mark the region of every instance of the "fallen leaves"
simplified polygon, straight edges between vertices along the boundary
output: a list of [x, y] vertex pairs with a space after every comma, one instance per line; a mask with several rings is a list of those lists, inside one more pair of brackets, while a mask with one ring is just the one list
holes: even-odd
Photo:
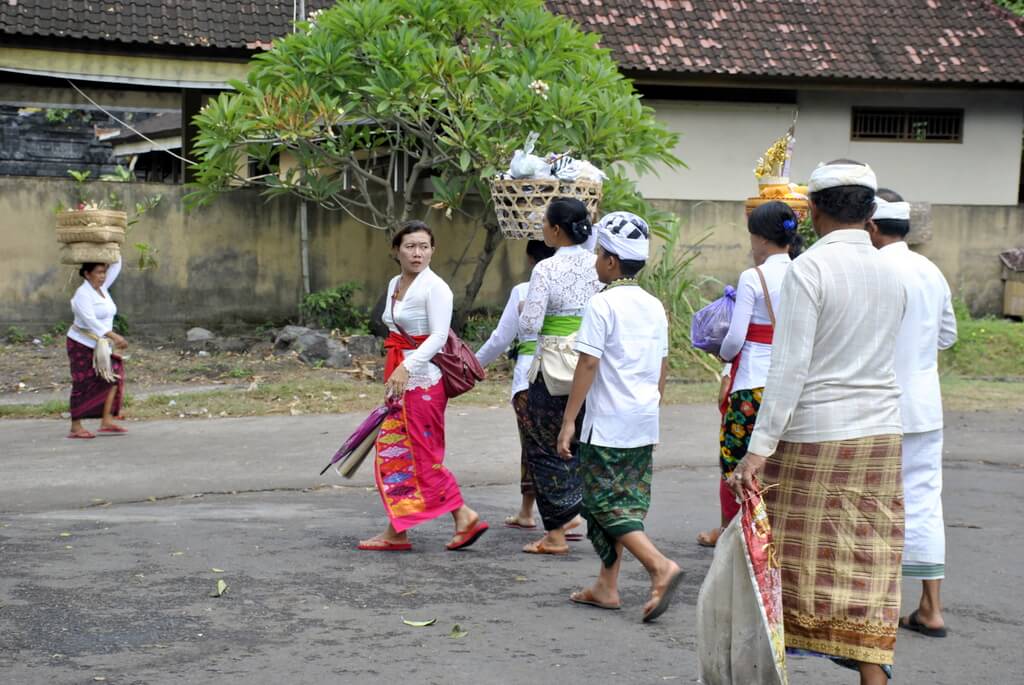
[[215, 590], [210, 596], [213, 597], [222, 597], [229, 587], [227, 583], [222, 579], [218, 579]]
[[459, 624], [455, 624], [451, 630], [448, 637], [452, 639], [460, 639], [467, 636], [469, 634], [468, 631], [463, 630]]

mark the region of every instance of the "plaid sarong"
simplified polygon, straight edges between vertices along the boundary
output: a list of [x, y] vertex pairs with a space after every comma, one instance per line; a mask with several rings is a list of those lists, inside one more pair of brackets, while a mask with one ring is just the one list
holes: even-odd
[[776, 453], [767, 462], [764, 475], [764, 497], [782, 570], [784, 623], [786, 648], [874, 664], [892, 664], [899, 617], [901, 592], [901, 563], [904, 540], [904, 508], [901, 469], [901, 436], [885, 435], [837, 442], [811, 443], [781, 443]]

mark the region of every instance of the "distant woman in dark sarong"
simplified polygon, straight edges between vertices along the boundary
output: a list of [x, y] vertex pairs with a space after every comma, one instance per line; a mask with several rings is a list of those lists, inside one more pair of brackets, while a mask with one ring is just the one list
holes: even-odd
[[126, 429], [115, 423], [114, 418], [120, 414], [123, 402], [125, 381], [124, 362], [115, 352], [127, 348], [127, 341], [112, 329], [117, 309], [109, 291], [121, 271], [121, 261], [111, 264], [84, 263], [78, 272], [84, 280], [71, 300], [74, 322], [67, 334], [67, 345], [72, 381], [70, 401], [71, 427], [68, 438], [91, 439], [97, 436], [83, 427], [82, 419], [98, 417], [101, 421], [99, 432], [114, 435], [126, 433]]

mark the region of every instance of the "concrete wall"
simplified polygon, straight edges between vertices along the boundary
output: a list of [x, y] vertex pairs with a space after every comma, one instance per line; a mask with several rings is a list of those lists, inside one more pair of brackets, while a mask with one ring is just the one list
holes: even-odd
[[[955, 295], [963, 298], [974, 314], [1000, 314], [1002, 307], [1001, 263], [997, 255], [1007, 248], [1024, 246], [1024, 206], [999, 207], [931, 205], [932, 239], [914, 248], [934, 261], [944, 273]], [[699, 258], [693, 264], [697, 272], [716, 278], [725, 283], [735, 284], [739, 272], [751, 265], [750, 246], [743, 206], [740, 202], [677, 201], [658, 201], [659, 205], [677, 212], [682, 218], [683, 233], [682, 242], [692, 245], [713, 228], [713, 236], [701, 246]]]
[[[148, 194], [162, 193], [165, 200], [130, 231], [128, 243], [147, 242], [158, 250], [159, 268], [140, 273], [130, 261], [138, 255], [131, 247], [126, 251], [129, 268], [112, 291], [122, 314], [132, 323], [162, 325], [176, 331], [191, 325], [219, 325], [236, 321], [261, 323], [295, 316], [301, 285], [296, 203], [290, 200], [266, 201], [253, 191], [237, 191], [223, 195], [206, 208], [186, 213], [182, 206], [183, 187], [158, 184], [110, 185], [126, 192], [130, 203]], [[70, 197], [72, 184], [63, 180], [20, 177], [0, 177], [0, 244], [4, 249], [4, 269], [0, 270], [0, 335], [10, 325], [47, 326], [70, 318], [68, 301], [80, 280], [74, 268], [60, 265], [54, 234], [54, 208], [58, 200]], [[338, 213], [310, 210], [310, 260], [313, 291], [351, 280], [364, 282], [363, 304], [373, 305], [397, 270], [389, 255], [390, 241], [385, 234], [364, 227]], [[483, 242], [483, 231], [466, 221], [443, 222], [437, 214], [425, 218], [438, 228], [439, 246], [434, 258], [434, 269], [449, 281], [458, 298], [470, 277]], [[525, 243], [517, 242], [500, 247], [476, 304], [484, 306], [503, 306], [509, 285], [526, 277]], [[459, 270], [455, 269], [464, 249], [468, 259]]]
[[[301, 290], [296, 203], [285, 199], [268, 203], [250, 190], [225, 194], [208, 207], [188, 214], [182, 208], [183, 188], [157, 184], [111, 186], [128, 192], [129, 201], [153, 193], [165, 193], [164, 202], [133, 229], [128, 242], [148, 242], [159, 250], [159, 268], [144, 273], [129, 267], [113, 291], [121, 312], [134, 325], [158, 325], [177, 332], [191, 325], [219, 326], [236, 321], [260, 323], [294, 317]], [[4, 269], [0, 270], [0, 335], [12, 324], [40, 329], [70, 318], [68, 300], [80, 281], [73, 268], [59, 265], [53, 229], [53, 206], [71, 192], [72, 184], [63, 180], [0, 176], [0, 244], [4, 249]], [[976, 312], [999, 313], [1002, 289], [998, 252], [1024, 243], [1024, 207], [932, 206], [933, 239], [920, 249], [939, 264], [951, 285]], [[372, 305], [395, 272], [386, 236], [333, 212], [310, 211], [310, 252], [313, 290], [352, 280], [366, 283], [362, 302]], [[693, 243], [710, 229], [714, 232], [695, 264], [696, 270], [731, 284], [749, 263], [750, 246], [741, 202], [658, 201], [683, 216], [684, 242]], [[449, 281], [458, 296], [471, 275], [484, 233], [465, 220], [447, 224], [436, 214], [426, 218], [438, 228], [439, 246], [434, 258], [434, 269]], [[501, 307], [511, 286], [525, 278], [524, 242], [509, 242], [500, 247], [476, 304], [482, 306]], [[461, 269], [455, 270], [464, 249], [467, 258]]]
[[[1024, 94], [1017, 92], [832, 90], [800, 90], [797, 105], [648, 100], [667, 127], [682, 134], [676, 153], [690, 168], [642, 178], [641, 189], [647, 197], [695, 200], [743, 200], [757, 190], [752, 170], [760, 154], [791, 125], [795, 109], [800, 109], [791, 179], [805, 181], [818, 162], [845, 156], [869, 163], [876, 171], [882, 184], [898, 189], [908, 200], [959, 205], [1017, 205], [1019, 191], [1022, 135], [1024, 131]], [[964, 109], [963, 143], [862, 142], [850, 140], [851, 111], [853, 106], [951, 107]]]

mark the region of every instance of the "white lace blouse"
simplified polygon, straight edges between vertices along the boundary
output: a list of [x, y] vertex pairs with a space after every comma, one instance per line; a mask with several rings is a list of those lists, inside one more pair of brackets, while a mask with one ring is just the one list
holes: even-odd
[[430, 361], [444, 346], [449, 334], [453, 311], [453, 293], [447, 284], [428, 267], [416, 277], [400, 301], [393, 300], [401, 275], [393, 277], [389, 284], [387, 302], [382, 319], [391, 332], [399, 332], [395, 323], [396, 319], [409, 336], [429, 336], [417, 349], [404, 351], [403, 365], [410, 374], [408, 388], [429, 388], [441, 380], [441, 370]]
[[596, 255], [579, 245], [560, 247], [553, 256], [538, 263], [533, 269], [527, 294], [519, 321], [519, 339], [528, 339], [539, 334], [546, 316], [581, 316], [586, 305], [594, 294], [601, 291], [603, 287], [598, 278], [595, 267]]

